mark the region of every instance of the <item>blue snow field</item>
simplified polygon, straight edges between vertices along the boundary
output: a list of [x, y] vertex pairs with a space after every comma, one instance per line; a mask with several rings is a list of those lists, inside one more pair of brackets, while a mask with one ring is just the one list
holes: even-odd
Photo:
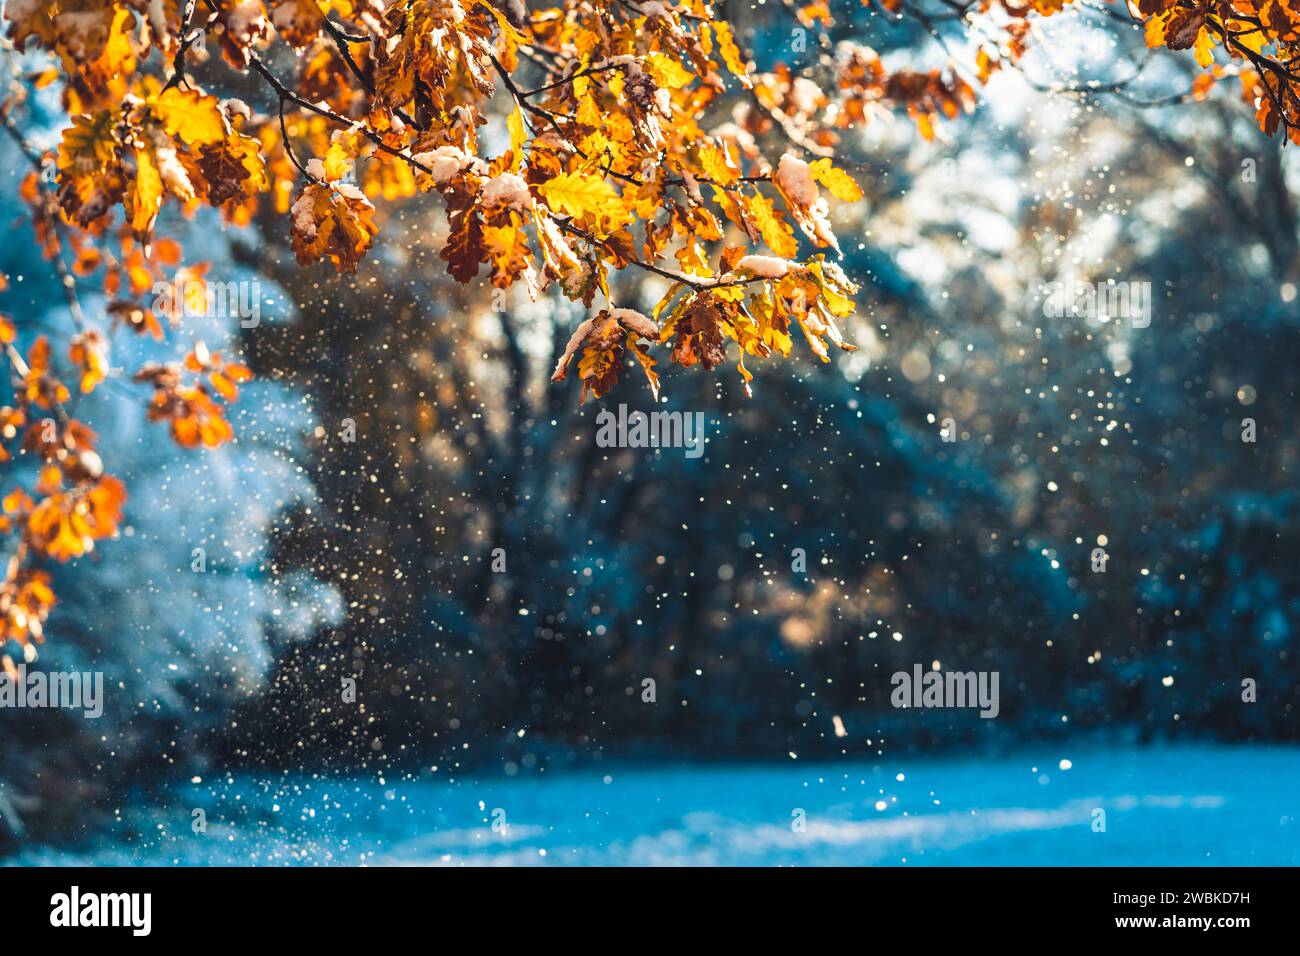
[[[327, 865], [998, 865], [1300, 865], [1300, 749], [1197, 746], [1146, 750], [1040, 751], [1002, 758], [891, 759], [835, 764], [796, 760], [780, 765], [650, 767], [629, 765], [482, 780], [348, 780], [287, 776], [269, 782], [241, 776], [185, 785], [174, 808], [123, 822], [121, 838], [88, 852], [31, 851], [16, 862], [45, 863]], [[194, 834], [195, 809], [202, 809], [207, 830]]]

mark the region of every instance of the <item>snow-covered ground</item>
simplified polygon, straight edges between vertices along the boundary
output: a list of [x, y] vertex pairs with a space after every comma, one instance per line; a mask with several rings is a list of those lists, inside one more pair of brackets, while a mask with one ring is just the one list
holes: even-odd
[[[122, 823], [147, 834], [87, 853], [27, 852], [18, 863], [404, 865], [1115, 865], [1300, 865], [1300, 749], [1197, 746], [1146, 750], [1045, 750], [1011, 758], [891, 759], [835, 764], [794, 760], [778, 765], [652, 767], [627, 766], [461, 781], [344, 780], [290, 776], [270, 782], [246, 776], [187, 785], [176, 809], [139, 818], [124, 809]], [[192, 821], [201, 808], [207, 831], [195, 835]]]

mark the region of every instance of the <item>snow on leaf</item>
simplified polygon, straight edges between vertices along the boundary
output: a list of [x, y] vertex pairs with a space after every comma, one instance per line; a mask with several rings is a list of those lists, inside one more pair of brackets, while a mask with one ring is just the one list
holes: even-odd
[[329, 259], [340, 272], [353, 272], [378, 231], [373, 219], [374, 207], [359, 190], [346, 184], [334, 185], [314, 183], [306, 186], [292, 208], [292, 247], [300, 264], [309, 265], [322, 259]]

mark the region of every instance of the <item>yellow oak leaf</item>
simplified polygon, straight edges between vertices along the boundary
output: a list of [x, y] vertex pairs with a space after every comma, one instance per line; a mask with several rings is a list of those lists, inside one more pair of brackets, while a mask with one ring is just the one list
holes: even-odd
[[522, 112], [517, 105], [508, 118], [507, 125], [510, 137], [512, 158], [510, 171], [517, 173], [522, 164], [524, 153], [524, 148], [527, 141], [527, 134]]
[[816, 180], [824, 186], [838, 199], [845, 202], [855, 202], [863, 198], [864, 193], [848, 173], [834, 166], [830, 158], [822, 158], [810, 164], [809, 171]]
[[611, 184], [602, 177], [576, 173], [562, 173], [537, 188], [551, 210], [567, 214], [576, 219], [600, 220], [621, 218], [624, 213], [618, 194]]
[[360, 134], [344, 134], [333, 138], [322, 162], [324, 177], [328, 182], [335, 182], [344, 179], [352, 172], [355, 156], [360, 148], [357, 140]]
[[777, 255], [783, 258], [791, 258], [798, 254], [798, 242], [789, 226], [780, 218], [771, 201], [761, 194], [755, 194], [746, 201], [747, 210], [754, 221], [768, 247]]
[[722, 150], [706, 142], [699, 148], [698, 155], [701, 169], [710, 180], [717, 185], [725, 187], [733, 184], [739, 179], [739, 173], [730, 163], [726, 153]]
[[517, 278], [525, 273], [532, 266], [532, 255], [528, 245], [527, 236], [523, 230], [511, 225], [500, 227], [485, 225], [482, 231], [484, 245], [491, 257], [493, 267], [492, 274], [493, 285], [503, 288], [509, 287]]
[[1214, 39], [1209, 29], [1203, 26], [1198, 33], [1193, 48], [1196, 61], [1201, 68], [1207, 68], [1213, 64]]
[[108, 111], [103, 111], [92, 116], [86, 115], [74, 117], [72, 126], [64, 130], [58, 152], [58, 169], [77, 173], [87, 173], [116, 160], [118, 147], [112, 114]]
[[671, 89], [679, 89], [689, 84], [696, 77], [674, 58], [658, 52], [654, 52], [647, 57], [647, 66], [649, 71], [659, 85]]
[[339, 272], [354, 271], [361, 257], [369, 247], [378, 230], [373, 220], [374, 207], [359, 189], [347, 184], [333, 184], [314, 183], [306, 186], [292, 208], [291, 244], [300, 265], [309, 265], [326, 257], [333, 262]]
[[151, 234], [162, 203], [164, 192], [162, 179], [150, 149], [137, 149], [135, 153], [136, 175], [127, 199], [132, 231], [141, 241], [146, 241]]
[[598, 130], [603, 124], [604, 118], [594, 96], [588, 91], [578, 98], [578, 107], [575, 114], [579, 123]]
[[1145, 22], [1144, 36], [1147, 47], [1152, 49], [1164, 46], [1166, 41], [1166, 24], [1172, 12], [1165, 12], [1153, 16]]
[[736, 76], [742, 79], [747, 87], [750, 83], [747, 67], [743, 60], [730, 25], [724, 21], [715, 21], [712, 25], [717, 37], [720, 54], [728, 70]]
[[150, 109], [163, 123], [168, 133], [179, 138], [188, 145], [203, 145], [221, 142], [227, 137], [227, 127], [216, 97], [200, 93], [193, 89], [183, 90], [177, 87], [171, 87], [155, 95], [148, 101]]
[[1227, 28], [1233, 35], [1236, 42], [1255, 53], [1262, 53], [1269, 41], [1264, 31], [1255, 29], [1248, 22], [1239, 20], [1228, 20], [1226, 24]]

